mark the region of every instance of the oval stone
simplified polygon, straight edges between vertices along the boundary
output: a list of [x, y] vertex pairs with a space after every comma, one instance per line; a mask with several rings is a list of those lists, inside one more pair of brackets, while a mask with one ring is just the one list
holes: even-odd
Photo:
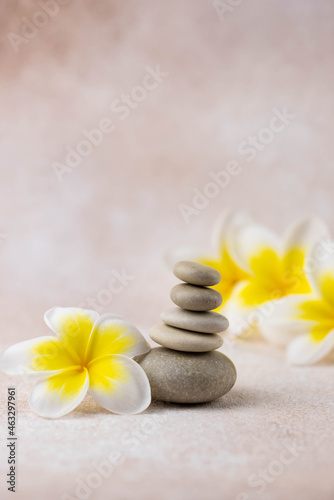
[[219, 313], [211, 312], [204, 312], [190, 311], [177, 307], [173, 307], [168, 309], [161, 314], [161, 320], [167, 325], [186, 330], [203, 333], [213, 334], [221, 332], [227, 329], [229, 325], [228, 319]]
[[181, 280], [190, 284], [202, 286], [213, 286], [217, 284], [221, 281], [221, 277], [219, 272], [213, 268], [209, 266], [195, 262], [191, 261], [180, 261], [175, 264], [173, 272], [175, 276]]
[[152, 327], [149, 332], [151, 338], [157, 343], [165, 347], [179, 351], [194, 352], [206, 352], [214, 350], [222, 346], [223, 344], [223, 338], [218, 334], [204, 334], [192, 331], [179, 329], [165, 324], [160, 324]]
[[184, 283], [180, 283], [172, 288], [170, 294], [171, 300], [178, 306], [184, 309], [195, 311], [209, 311], [218, 308], [222, 303], [222, 297], [220, 293], [213, 289]]
[[217, 351], [205, 353], [189, 353], [173, 351], [165, 348], [158, 347], [153, 349], [147, 354], [137, 357], [136, 359], [147, 374], [151, 387], [152, 399], [173, 403], [184, 403], [189, 404], [209, 402], [218, 398], [229, 392], [235, 383], [237, 374], [234, 365], [230, 359], [223, 354]]

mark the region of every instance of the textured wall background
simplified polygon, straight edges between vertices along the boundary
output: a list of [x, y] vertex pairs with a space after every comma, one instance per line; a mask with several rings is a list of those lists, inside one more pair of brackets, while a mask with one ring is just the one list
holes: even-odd
[[[161, 264], [161, 256], [167, 248], [182, 242], [199, 244], [210, 239], [212, 222], [224, 207], [232, 205], [250, 210], [254, 216], [281, 231], [293, 217], [313, 211], [332, 223], [333, 142], [332, 138], [334, 73], [333, 68], [334, 4], [329, 1], [245, 1], [234, 7], [226, 1], [229, 11], [219, 17], [212, 2], [203, 0], [135, 1], [69, 1], [53, 16], [46, 14], [46, 25], [33, 29], [24, 19], [39, 25], [43, 24], [38, 1], [3, 1], [1, 5], [1, 172], [0, 231], [7, 234], [0, 247], [2, 321], [7, 325], [2, 332], [3, 342], [10, 343], [10, 336], [28, 338], [38, 329], [44, 330], [41, 313], [51, 306], [81, 303], [107, 286], [113, 270], [125, 269], [135, 279], [105, 307], [148, 326], [154, 322], [168, 299], [168, 275]], [[209, 172], [223, 170], [229, 160], [237, 160], [242, 170], [210, 203], [186, 224], [179, 208], [180, 203], [191, 204], [195, 188], [202, 189], [210, 179]], [[95, 128], [106, 116], [114, 122], [115, 128], [72, 172], [63, 174], [63, 183], [59, 181], [52, 167], [54, 161], [64, 163], [67, 145], [75, 148], [84, 137], [81, 130]], [[114, 100], [132, 92], [144, 79], [148, 64], [170, 74], [121, 120], [121, 114], [110, 110]], [[274, 110], [284, 110], [296, 117], [278, 133], [249, 161], [251, 155], [238, 152], [241, 143], [270, 125]]]

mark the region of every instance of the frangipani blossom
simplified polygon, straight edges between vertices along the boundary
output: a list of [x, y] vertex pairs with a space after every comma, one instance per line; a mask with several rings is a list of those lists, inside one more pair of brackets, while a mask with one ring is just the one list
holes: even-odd
[[144, 371], [131, 357], [148, 352], [150, 347], [137, 328], [121, 318], [110, 314], [99, 316], [98, 312], [77, 308], [60, 308], [56, 307], [46, 312], [44, 318], [47, 325], [57, 336], [47, 336], [18, 343], [8, 348], [0, 358], [0, 368], [9, 375], [22, 374], [35, 376], [38, 380], [30, 396], [30, 405], [33, 411], [44, 417], [56, 418], [64, 415], [75, 409], [84, 398], [88, 390], [103, 407], [115, 413], [122, 414], [139, 413], [147, 408], [151, 400], [150, 384]]
[[321, 220], [314, 218], [306, 219], [291, 226], [282, 239], [272, 232], [255, 222], [244, 212], [227, 210], [214, 226], [213, 241], [214, 253], [187, 248], [181, 248], [168, 254], [168, 261], [170, 265], [181, 259], [188, 259], [212, 266], [220, 272], [222, 277], [220, 284], [215, 287], [223, 296], [223, 305], [217, 310], [228, 317], [230, 324], [229, 333], [235, 336], [247, 335], [259, 331], [265, 338], [278, 344], [285, 345], [297, 334], [301, 332], [301, 324], [290, 324], [286, 311], [291, 305], [289, 301], [296, 294], [307, 294], [312, 291], [304, 270], [308, 256], [321, 239], [328, 237], [327, 228]]
[[314, 253], [312, 261], [313, 265], [310, 274], [310, 280], [312, 284], [313, 295], [304, 297], [302, 296], [296, 297], [291, 321], [294, 321], [302, 325], [304, 334], [293, 340], [289, 346], [287, 352], [288, 358], [291, 363], [300, 365], [313, 364], [317, 362], [334, 350], [334, 243], [328, 242], [326, 246], [328, 250], [328, 254], [317, 255]]
[[328, 235], [328, 229], [320, 219], [313, 217], [292, 224], [281, 239], [274, 233], [250, 220], [246, 221], [238, 227], [230, 241], [230, 251], [238, 265], [248, 274], [249, 278], [246, 282], [240, 284], [235, 295], [236, 307], [248, 321], [250, 329], [255, 328], [268, 340], [279, 345], [285, 345], [295, 336], [302, 331], [303, 325], [297, 322], [291, 322], [288, 313], [295, 301], [295, 296], [301, 294], [310, 294], [311, 287], [306, 270], [313, 251]]

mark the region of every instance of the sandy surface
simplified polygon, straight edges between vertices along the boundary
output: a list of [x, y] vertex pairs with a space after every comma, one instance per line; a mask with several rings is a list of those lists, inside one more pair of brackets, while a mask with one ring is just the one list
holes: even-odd
[[[107, 498], [148, 500], [158, 498], [184, 500], [256, 500], [275, 500], [299, 498], [329, 500], [333, 498], [334, 486], [331, 458], [334, 452], [334, 414], [333, 410], [334, 366], [325, 364], [315, 368], [293, 368], [286, 365], [281, 354], [266, 347], [249, 344], [233, 347], [229, 345], [223, 349], [234, 361], [238, 369], [238, 382], [228, 395], [210, 404], [188, 406], [154, 403], [142, 414], [135, 416], [119, 416], [110, 414], [88, 397], [76, 411], [56, 421], [41, 419], [32, 414], [27, 403], [29, 387], [25, 382], [17, 383], [19, 400], [18, 433], [18, 490], [14, 498], [23, 499], [42, 498], [55, 499], [82, 498], [103, 499]], [[2, 399], [13, 379], [1, 380]], [[6, 457], [3, 443], [1, 449], [2, 465]], [[12, 498], [11, 494], [5, 494], [5, 498]], [[3, 499], [3, 483], [1, 493]]]

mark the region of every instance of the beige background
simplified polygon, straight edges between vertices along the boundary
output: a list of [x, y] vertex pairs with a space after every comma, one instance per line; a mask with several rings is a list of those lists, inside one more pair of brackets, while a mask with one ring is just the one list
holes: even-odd
[[[31, 20], [40, 8], [38, 2], [1, 0], [1, 94], [1, 167], [0, 234], [1, 288], [1, 347], [46, 333], [42, 313], [51, 306], [81, 304], [107, 287], [113, 271], [123, 270], [134, 277], [123, 291], [117, 294], [100, 310], [118, 312], [139, 325], [145, 334], [168, 303], [169, 288], [174, 281], [162, 264], [162, 255], [170, 247], [183, 243], [206, 245], [210, 240], [212, 224], [223, 208], [232, 205], [249, 210], [253, 216], [281, 232], [293, 218], [314, 212], [333, 225], [333, 85], [334, 3], [328, 0], [246, 0], [231, 8], [222, 20], [209, 0], [70, 1], [15, 53], [8, 39], [8, 32], [21, 33], [23, 18]], [[245, 491], [253, 498], [317, 498], [316, 489], [321, 489], [323, 499], [332, 498], [334, 486], [329, 458], [333, 453], [333, 433], [315, 455], [320, 433], [332, 431], [332, 395], [327, 386], [334, 372], [327, 366], [299, 371], [286, 366], [282, 354], [245, 346], [234, 348], [231, 356], [241, 373], [239, 385], [224, 402], [195, 409], [155, 406], [147, 414], [169, 415], [162, 436], [150, 439], [122, 467], [119, 482], [110, 477], [90, 498], [158, 498], [201, 499], [236, 498], [237, 493]], [[115, 418], [90, 408], [56, 423], [38, 420], [27, 410], [25, 385], [22, 390], [20, 490], [16, 498], [34, 498], [39, 484], [50, 499], [70, 491], [75, 476], [90, 472], [92, 460], [103, 461], [109, 434], [111, 447], [115, 445], [114, 420], [126, 431], [128, 423], [145, 417]], [[292, 426], [291, 435], [298, 430], [306, 439], [308, 448], [298, 466], [293, 464], [260, 495], [245, 486], [248, 475], [280, 455], [283, 424]], [[64, 160], [66, 146], [74, 146], [83, 139], [82, 130], [95, 128], [107, 116], [115, 122], [115, 130], [60, 183], [51, 165]], [[178, 205], [192, 202], [194, 188], [202, 189], [210, 179], [209, 172], [223, 170], [229, 160], [237, 160], [243, 171], [186, 225]], [[113, 101], [142, 83], [147, 66], [159, 66], [170, 75], [123, 121], [109, 109]], [[269, 125], [274, 110], [284, 108], [296, 118], [250, 161], [237, 150], [241, 142]], [[244, 439], [234, 445], [235, 436], [241, 432]], [[272, 439], [270, 422], [277, 422]]]

